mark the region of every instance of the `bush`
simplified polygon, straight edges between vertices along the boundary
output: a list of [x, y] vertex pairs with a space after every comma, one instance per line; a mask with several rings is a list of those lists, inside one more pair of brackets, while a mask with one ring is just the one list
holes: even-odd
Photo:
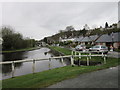
[[119, 52], [120, 52], [120, 47], [119, 45], [118, 49], [114, 49], [114, 51]]
[[87, 44], [86, 47], [88, 49], [92, 47], [92, 45], [91, 44]]

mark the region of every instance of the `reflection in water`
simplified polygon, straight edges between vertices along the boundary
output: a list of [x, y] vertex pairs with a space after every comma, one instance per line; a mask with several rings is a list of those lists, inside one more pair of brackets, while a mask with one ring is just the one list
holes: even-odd
[[3, 54], [2, 59], [2, 61], [7, 61], [20, 60], [21, 60], [26, 58], [28, 58], [23, 55], [28, 52], [16, 52], [18, 53], [7, 53]]
[[[6, 74], [11, 72], [12, 70], [11, 64], [4, 64], [6, 65], [2, 65], [2, 73]], [[15, 63], [15, 68], [20, 68], [21, 67], [23, 63]]]
[[[42, 48], [40, 49], [39, 49], [31, 51], [22, 52], [14, 53], [5, 54], [1, 55], [3, 56], [3, 61], [8, 61], [27, 59], [33, 59], [44, 58], [48, 58], [55, 55], [53, 55], [53, 54], [49, 52], [51, 50], [47, 48]], [[40, 72], [46, 70], [48, 70], [54, 68], [65, 66], [70, 64], [69, 60], [68, 59], [64, 59], [64, 63], [62, 63], [60, 59], [54, 59], [50, 61], [48, 60], [40, 61], [36, 61], [35, 64], [35, 72]], [[24, 75], [30, 73], [32, 73], [32, 64], [34, 63], [30, 62], [25, 62], [21, 63], [16, 63], [15, 66], [15, 76]], [[3, 71], [2, 72], [3, 79], [10, 78], [11, 76], [12, 67], [11, 64], [6, 64], [8, 65], [3, 65], [2, 68]], [[49, 66], [49, 62], [50, 64], [50, 69]]]

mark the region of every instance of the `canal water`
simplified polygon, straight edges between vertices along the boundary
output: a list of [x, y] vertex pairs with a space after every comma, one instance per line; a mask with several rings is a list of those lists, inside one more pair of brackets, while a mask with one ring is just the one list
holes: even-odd
[[[1, 54], [3, 63], [4, 61], [8, 61], [28, 59], [33, 59], [44, 58], [48, 58], [52, 56], [54, 56], [50, 50], [49, 48], [43, 47], [42, 48], [35, 50], [22, 52], [12, 53], [2, 54], [2, 56]], [[37, 61], [35, 63], [35, 72], [40, 72], [42, 71], [51, 69], [65, 66], [70, 64], [69, 60], [68, 59], [64, 59], [63, 64], [60, 59], [52, 59], [51, 61], [47, 60]], [[32, 73], [32, 63], [34, 62], [23, 62], [21, 63], [16, 63], [15, 66], [15, 76], [18, 76], [27, 74]], [[2, 79], [4, 79], [11, 78], [12, 74], [12, 68], [11, 64], [6, 64], [8, 65], [2, 65]], [[49, 65], [50, 63], [50, 67], [49, 69]]]

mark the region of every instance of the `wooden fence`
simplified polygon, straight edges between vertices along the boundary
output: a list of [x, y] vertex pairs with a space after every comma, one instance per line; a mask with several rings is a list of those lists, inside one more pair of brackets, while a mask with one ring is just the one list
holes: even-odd
[[[15, 63], [28, 62], [33, 62], [32, 67], [32, 73], [35, 73], [35, 62], [38, 61], [45, 60], [49, 60], [49, 62], [54, 59], [61, 59], [63, 65], [63, 62], [64, 58], [70, 58], [71, 62], [71, 66], [72, 66], [76, 65], [74, 63], [74, 57], [79, 57], [81, 60], [82, 57], [86, 57], [88, 67], [89, 65], [89, 61], [92, 57], [96, 57], [99, 56], [103, 57], [104, 61], [104, 64], [106, 64], [106, 56], [108, 56], [103, 54], [103, 53], [100, 55], [94, 55], [90, 54], [93, 52], [81, 52], [77, 51], [73, 51], [72, 50], [71, 55], [61, 56], [46, 58], [36, 59], [30, 59], [20, 60], [12, 61], [0, 62], [0, 64], [3, 64], [1, 65], [6, 64], [12, 64], [12, 77], [14, 77], [15, 67]], [[89, 55], [80, 55], [83, 53], [89, 53]], [[49, 70], [50, 68], [50, 62], [49, 64]]]

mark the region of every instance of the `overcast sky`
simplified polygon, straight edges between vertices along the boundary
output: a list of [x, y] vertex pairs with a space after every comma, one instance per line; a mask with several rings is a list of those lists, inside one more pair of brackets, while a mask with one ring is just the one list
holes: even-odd
[[118, 23], [118, 3], [116, 2], [73, 2], [75, 3], [71, 2], [19, 2], [5, 2], [7, 3], [2, 3], [2, 24], [4, 25], [8, 25], [16, 29], [14, 30], [23, 34], [23, 36], [32, 38], [37, 39], [41, 39], [47, 36], [50, 36], [60, 31], [58, 30], [63, 30], [67, 27], [66, 26], [72, 25], [76, 30], [82, 29], [85, 24], [89, 24], [87, 25], [91, 28], [102, 26], [104, 27], [105, 22], [108, 22], [108, 24]]

